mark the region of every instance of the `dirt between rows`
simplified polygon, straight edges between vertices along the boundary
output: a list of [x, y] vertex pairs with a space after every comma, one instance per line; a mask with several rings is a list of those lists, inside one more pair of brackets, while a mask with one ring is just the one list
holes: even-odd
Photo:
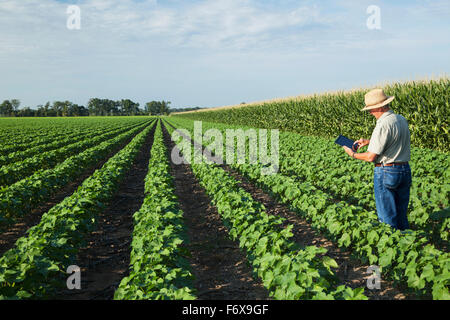
[[[401, 289], [394, 287], [393, 282], [380, 278], [380, 289], [367, 289], [368, 280], [372, 273], [367, 273], [369, 266], [364, 264], [351, 256], [351, 252], [341, 249], [324, 235], [314, 229], [307, 221], [291, 210], [285, 205], [280, 203], [263, 190], [251, 182], [238, 172], [227, 165], [220, 165], [225, 170], [239, 182], [239, 186], [249, 193], [250, 193], [253, 199], [262, 203], [265, 207], [268, 214], [282, 217], [286, 220], [283, 225], [284, 228], [289, 225], [293, 225], [292, 231], [293, 235], [293, 241], [302, 246], [315, 246], [327, 249], [326, 255], [332, 258], [337, 262], [338, 266], [334, 271], [339, 280], [339, 284], [343, 284], [352, 288], [357, 288], [361, 287], [365, 288], [365, 295], [371, 300], [393, 300], [418, 299], [416, 296], [404, 293], [406, 288]], [[195, 143], [198, 148], [201, 146]]]
[[133, 226], [133, 214], [141, 208], [144, 198], [145, 177], [147, 173], [155, 126], [148, 135], [131, 168], [119, 185], [118, 189], [106, 209], [98, 215], [96, 231], [92, 232], [87, 240], [88, 246], [80, 249], [77, 256], [78, 265], [81, 269], [81, 290], [64, 290], [57, 294], [56, 299], [65, 300], [113, 300], [114, 293], [121, 281], [129, 273], [129, 267]]
[[[176, 165], [171, 162], [172, 175], [175, 179], [175, 193], [179, 200], [180, 206], [184, 214], [184, 220], [189, 241], [185, 246], [190, 252], [189, 262], [195, 279], [194, 286], [197, 291], [196, 296], [202, 300], [268, 300], [268, 292], [263, 286], [260, 280], [253, 277], [251, 269], [245, 255], [239, 248], [238, 242], [229, 239], [227, 229], [223, 224], [220, 216], [191, 170], [190, 165]], [[167, 130], [163, 128], [165, 143], [170, 153], [174, 147]]]
[[57, 191], [45, 202], [40, 204], [31, 210], [32, 211], [22, 217], [17, 218], [14, 224], [7, 226], [5, 230], [0, 230], [0, 256], [13, 247], [18, 239], [26, 234], [27, 230], [36, 225], [40, 222], [42, 215], [48, 211], [54, 206], [59, 203], [65, 198], [73, 194], [82, 183], [86, 179], [99, 169], [113, 156], [130, 142], [133, 137], [131, 137], [117, 147], [113, 148], [103, 160], [99, 161], [96, 165], [86, 169], [84, 172]]

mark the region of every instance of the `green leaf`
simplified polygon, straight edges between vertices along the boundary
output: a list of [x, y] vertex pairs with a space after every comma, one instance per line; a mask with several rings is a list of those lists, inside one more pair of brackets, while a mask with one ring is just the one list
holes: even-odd
[[432, 264], [427, 264], [424, 268], [422, 273], [420, 277], [421, 279], [425, 279], [426, 280], [431, 281], [434, 279], [435, 275]]
[[338, 265], [336, 261], [330, 257], [326, 256], [325, 255], [322, 259], [323, 264], [328, 268], [338, 268]]
[[388, 248], [381, 256], [379, 259], [380, 266], [382, 267], [386, 267], [391, 264], [392, 261], [395, 255], [395, 250], [392, 248]]

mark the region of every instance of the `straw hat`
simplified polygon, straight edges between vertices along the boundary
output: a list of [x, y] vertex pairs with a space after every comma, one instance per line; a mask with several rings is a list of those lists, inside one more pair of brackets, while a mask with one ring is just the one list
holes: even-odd
[[393, 96], [387, 96], [382, 89], [374, 89], [370, 91], [365, 95], [365, 106], [362, 110], [362, 111], [374, 109], [382, 107], [388, 104], [393, 101], [395, 97]]

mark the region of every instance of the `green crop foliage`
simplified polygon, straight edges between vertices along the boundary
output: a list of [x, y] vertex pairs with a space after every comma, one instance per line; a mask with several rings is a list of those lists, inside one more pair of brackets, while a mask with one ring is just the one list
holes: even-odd
[[30, 213], [32, 209], [49, 198], [52, 194], [86, 170], [89, 167], [97, 163], [111, 152], [111, 149], [117, 147], [125, 141], [131, 138], [149, 124], [145, 122], [126, 130], [122, 133], [116, 131], [117, 136], [102, 142], [80, 153], [69, 157], [55, 167], [50, 169], [39, 169], [29, 176], [11, 185], [0, 188], [0, 228], [15, 221], [16, 218]]
[[[192, 162], [191, 167], [194, 174], [211, 199], [222, 218], [231, 238], [239, 241], [240, 248], [245, 251], [256, 275], [261, 279], [273, 298], [285, 300], [314, 299], [352, 299], [367, 300], [363, 288], [352, 289], [344, 285], [337, 286], [338, 279], [332, 269], [337, 267], [336, 261], [324, 255], [328, 250], [314, 246], [301, 247], [290, 239], [293, 235], [291, 231], [292, 225], [282, 228], [283, 218], [267, 214], [263, 205], [253, 199], [251, 195], [238, 186], [238, 181], [232, 177], [223, 169], [212, 163], [198, 163]], [[169, 132], [174, 132], [171, 127], [167, 126]], [[191, 144], [192, 152], [194, 149], [193, 143]], [[186, 128], [182, 126], [178, 128]]]
[[179, 207], [173, 183], [173, 178], [170, 173], [170, 167], [167, 155], [167, 150], [164, 144], [160, 122], [157, 123], [147, 174], [145, 180], [145, 198], [141, 207], [134, 215], [134, 226], [130, 267], [130, 275], [122, 279], [119, 287], [115, 292], [114, 299], [119, 300], [190, 300], [195, 299], [192, 281], [193, 279], [187, 259], [188, 251], [180, 245], [187, 240], [183, 219], [183, 213]]
[[27, 235], [18, 239], [14, 247], [7, 251], [0, 259], [0, 283], [9, 285], [0, 286], [0, 299], [36, 299], [52, 297], [58, 289], [64, 288], [67, 267], [75, 263], [78, 250], [86, 245], [86, 236], [95, 229], [98, 212], [102, 211], [117, 189], [119, 183], [130, 169], [140, 149], [153, 126], [147, 123], [146, 128], [135, 136], [131, 142], [107, 161], [101, 168], [97, 170], [71, 195], [45, 213], [38, 224], [28, 230]]
[[[450, 299], [449, 290], [450, 278], [449, 267], [450, 257], [448, 253], [438, 249], [429, 243], [422, 230], [395, 231], [385, 224], [378, 222], [375, 212], [343, 201], [336, 202], [330, 195], [316, 187], [315, 184], [322, 186], [323, 180], [328, 186], [333, 184], [328, 176], [343, 180], [335, 182], [341, 189], [348, 185], [356, 185], [359, 193], [367, 194], [368, 187], [362, 176], [354, 181], [348, 173], [364, 169], [365, 163], [353, 161], [344, 155], [343, 151], [328, 146], [333, 143], [319, 138], [310, 139], [292, 134], [281, 135], [281, 173], [266, 175], [261, 174], [262, 164], [250, 165], [248, 160], [243, 164], [228, 164], [240, 172], [250, 180], [258, 185], [310, 222], [313, 227], [322, 232], [339, 246], [351, 250], [363, 263], [378, 264], [382, 269], [382, 276], [408, 286], [416, 295], [445, 300]], [[434, 176], [441, 180], [448, 173], [434, 170], [426, 163], [420, 163], [419, 167], [426, 176]], [[194, 125], [191, 120], [178, 119], [170, 121], [180, 128], [184, 128], [192, 133]], [[238, 127], [203, 122], [203, 131], [213, 128], [221, 130], [226, 137], [226, 129]], [[438, 198], [430, 191], [430, 195], [419, 195], [424, 199], [440, 203], [445, 198]], [[335, 167], [331, 162], [329, 169], [326, 162], [330, 153], [337, 159]], [[429, 190], [446, 190], [445, 186], [440, 189], [439, 184], [432, 186], [429, 179]], [[295, 175], [291, 176], [283, 174], [288, 171], [299, 173], [303, 179], [299, 180]], [[448, 219], [442, 217], [443, 228], [447, 225]], [[333, 153], [340, 152], [341, 158]], [[354, 195], [359, 196], [355, 188]], [[428, 219], [424, 213], [424, 219]]]

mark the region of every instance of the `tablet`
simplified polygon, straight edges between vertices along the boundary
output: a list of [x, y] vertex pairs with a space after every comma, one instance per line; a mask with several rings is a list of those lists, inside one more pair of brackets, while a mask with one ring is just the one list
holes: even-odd
[[353, 150], [356, 150], [352, 147], [354, 147], [355, 141], [352, 140], [342, 135], [341, 135], [336, 139], [335, 143], [341, 146], [346, 146]]

